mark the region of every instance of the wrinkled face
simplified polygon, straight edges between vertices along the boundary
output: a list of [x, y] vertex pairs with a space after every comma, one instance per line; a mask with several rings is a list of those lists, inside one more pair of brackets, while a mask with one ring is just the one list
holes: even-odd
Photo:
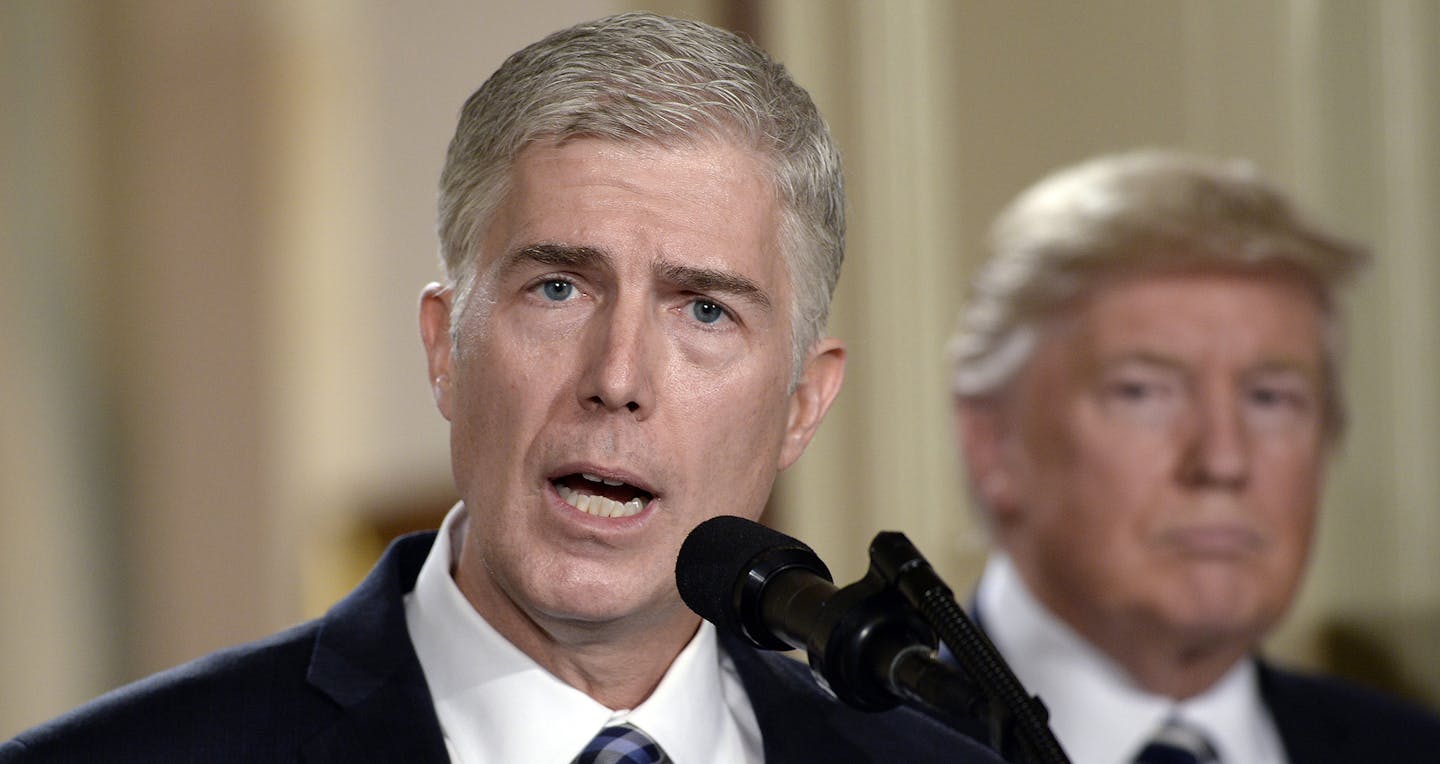
[[441, 325], [450, 294], [428, 295], [421, 316], [440, 410], [451, 421], [453, 473], [471, 519], [457, 581], [493, 588], [535, 623], [606, 623], [625, 619], [690, 617], [676, 594], [673, 571], [678, 548], [694, 525], [717, 514], [760, 516], [777, 472], [798, 457], [823, 410], [805, 406], [814, 387], [807, 381], [790, 394], [790, 283], [777, 247], [778, 216], [774, 195], [757, 156], [733, 146], [709, 143], [674, 150], [584, 138], [527, 146], [513, 167], [513, 189], [492, 222], [479, 255], [477, 288], [457, 322], [453, 352]]
[[1031, 586], [1052, 610], [1103, 646], [1116, 635], [1149, 633], [1187, 645], [1230, 639], [1247, 646], [1272, 626], [1289, 606], [1307, 557], [1325, 457], [1321, 310], [1311, 292], [1292, 274], [1218, 271], [1144, 275], [1104, 285], [1067, 315], [1074, 320], [1049, 326], [1009, 405], [997, 471], [983, 488], [996, 514], [997, 532]]

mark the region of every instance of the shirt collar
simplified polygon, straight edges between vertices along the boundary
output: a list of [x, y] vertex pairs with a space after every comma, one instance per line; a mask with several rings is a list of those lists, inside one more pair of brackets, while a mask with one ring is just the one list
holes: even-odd
[[1074, 763], [1129, 761], [1169, 716], [1177, 716], [1204, 732], [1225, 762], [1284, 763], [1283, 751], [1276, 728], [1260, 696], [1257, 673], [1253, 660], [1243, 660], [1203, 694], [1180, 702], [1142, 690], [1121, 666], [1093, 646], [1041, 604], [1026, 588], [1011, 560], [996, 552], [987, 562], [975, 597], [987, 633], [1028, 691], [1040, 697], [1049, 711], [1051, 728]]
[[453, 762], [570, 761], [604, 725], [628, 722], [640, 727], [676, 761], [746, 760], [759, 751], [758, 724], [732, 664], [722, 658], [713, 626], [706, 621], [674, 661], [651, 696], [634, 709], [610, 710], [544, 669], [493, 629], [467, 601], [450, 575], [466, 522], [464, 505], [457, 505], [447, 516], [411, 592], [405, 599], [407, 622]]

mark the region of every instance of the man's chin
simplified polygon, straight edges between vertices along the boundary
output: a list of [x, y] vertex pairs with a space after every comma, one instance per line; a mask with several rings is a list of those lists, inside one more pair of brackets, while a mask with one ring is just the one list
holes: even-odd
[[1182, 609], [1168, 609], [1163, 617], [1163, 622], [1178, 644], [1193, 645], [1197, 647], [1218, 647], [1228, 645], [1253, 645], [1268, 632], [1277, 619], [1254, 605], [1233, 600], [1228, 602], [1209, 602], [1193, 603]]
[[638, 622], [652, 622], [662, 613], [670, 609], [656, 594], [620, 591], [605, 584], [588, 583], [583, 585], [553, 587], [536, 593], [531, 604], [534, 613], [553, 627], [602, 632], [624, 625], [631, 627]]

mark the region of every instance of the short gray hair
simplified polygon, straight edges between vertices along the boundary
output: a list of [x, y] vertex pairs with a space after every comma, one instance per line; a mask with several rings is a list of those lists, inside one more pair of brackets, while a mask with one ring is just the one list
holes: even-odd
[[974, 282], [972, 296], [950, 344], [953, 392], [961, 398], [980, 398], [996, 393], [1019, 374], [1037, 343], [1040, 323], [1115, 274], [1196, 266], [1256, 268], [1282, 263], [1302, 275], [1313, 288], [1328, 322], [1326, 357], [1330, 421], [1338, 427], [1341, 415], [1334, 364], [1337, 290], [1370, 259], [1366, 249], [1321, 230], [1300, 216], [1281, 191], [1265, 182], [1250, 163], [1239, 160], [1221, 161], [1161, 150], [1143, 150], [1097, 158], [1058, 171], [1025, 190], [1000, 214], [991, 230], [991, 257]]
[[769, 166], [781, 214], [777, 240], [792, 287], [793, 380], [797, 378], [807, 352], [822, 335], [843, 258], [845, 222], [843, 183], [838, 152], [810, 96], [764, 51], [731, 33], [702, 23], [642, 13], [625, 13], [558, 31], [512, 55], [465, 103], [440, 179], [439, 231], [447, 280], [456, 290], [455, 311], [460, 311], [474, 285], [478, 249], [490, 220], [508, 192], [512, 165], [522, 149], [534, 140], [590, 137], [674, 147], [718, 139], [753, 150]]

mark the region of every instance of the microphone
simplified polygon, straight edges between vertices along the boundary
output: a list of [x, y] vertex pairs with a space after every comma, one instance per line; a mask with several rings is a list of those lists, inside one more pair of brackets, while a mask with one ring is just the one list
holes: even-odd
[[810, 547], [794, 538], [747, 519], [734, 516], [718, 516], [701, 523], [687, 537], [679, 552], [676, 569], [677, 587], [683, 601], [693, 611], [726, 632], [739, 636], [756, 648], [775, 650], [805, 647], [821, 605], [838, 591], [830, 571]]
[[[1068, 759], [1048, 728], [1045, 706], [1025, 691], [996, 650], [956, 604], [949, 589], [903, 534], [882, 531], [870, 545], [870, 572], [859, 581], [837, 589], [828, 569], [811, 548], [794, 538], [744, 518], [719, 515], [699, 524], [683, 542], [676, 563], [676, 584], [684, 604], [719, 629], [763, 650], [805, 649], [814, 679], [839, 700], [862, 710], [879, 711], [907, 703], [958, 730], [966, 731], [975, 718], [989, 721], [991, 745], [1012, 761], [1068, 763]], [[959, 667], [936, 658], [937, 630], [952, 651]]]
[[863, 710], [884, 710], [914, 698], [913, 679], [934, 686], [958, 678], [958, 672], [934, 659], [936, 636], [919, 614], [873, 575], [841, 589], [834, 585], [828, 568], [807, 545], [785, 534], [736, 516], [717, 516], [698, 525], [681, 545], [676, 568], [677, 587], [686, 606], [721, 629], [763, 650], [805, 649], [815, 679], [838, 699]]

